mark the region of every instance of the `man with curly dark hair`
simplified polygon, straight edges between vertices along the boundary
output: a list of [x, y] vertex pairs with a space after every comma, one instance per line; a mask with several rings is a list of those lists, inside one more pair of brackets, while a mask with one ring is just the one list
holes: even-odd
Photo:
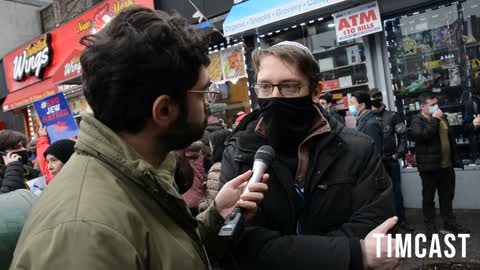
[[236, 205], [244, 208], [247, 219], [252, 217], [267, 187], [263, 182], [248, 187], [250, 192], [242, 195], [241, 185], [251, 176], [251, 171], [236, 177], [220, 190], [213, 205], [196, 218], [192, 217], [176, 186], [174, 177], [176, 159], [173, 150], [182, 149], [201, 138], [207, 123], [207, 108], [218, 93], [211, 89], [206, 67], [209, 65], [206, 35], [179, 16], [136, 6], [124, 9], [100, 33], [84, 37], [81, 42], [87, 46], [81, 57], [84, 92], [94, 114], [84, 114], [74, 153], [46, 190], [32, 210], [18, 243], [11, 269], [210, 269], [207, 253], [217, 255], [226, 250], [217, 234], [226, 217]]

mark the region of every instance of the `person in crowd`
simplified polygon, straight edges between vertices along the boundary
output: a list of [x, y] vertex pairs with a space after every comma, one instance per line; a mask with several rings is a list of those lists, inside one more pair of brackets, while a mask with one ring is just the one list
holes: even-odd
[[332, 116], [333, 118], [337, 120], [341, 123], [343, 123], [343, 119], [336, 111], [333, 106], [333, 99], [331, 94], [329, 93], [325, 93], [318, 98], [318, 105], [320, 105], [324, 110], [328, 112], [328, 114]]
[[356, 130], [365, 134], [372, 138], [375, 143], [375, 146], [379, 153], [383, 153], [383, 129], [382, 124], [378, 121], [376, 117], [371, 111], [372, 102], [369, 95], [367, 91], [360, 90], [353, 92], [351, 100], [351, 105], [349, 106], [349, 110], [352, 116], [356, 117], [356, 124], [355, 128]]
[[375, 244], [371, 239], [372, 232], [384, 233], [395, 225], [397, 219], [394, 215], [393, 196], [390, 180], [383, 167], [382, 160], [371, 139], [353, 130], [347, 128], [327, 114], [323, 114], [313, 101], [322, 92], [318, 81], [319, 67], [318, 63], [308, 48], [296, 42], [284, 41], [271, 47], [254, 50], [252, 57], [256, 74], [255, 88], [260, 109], [249, 114], [235, 130], [228, 142], [222, 160], [220, 181], [224, 186], [235, 175], [246, 171], [253, 166], [254, 153], [263, 145], [267, 144], [273, 147], [276, 155], [268, 171], [271, 177], [268, 189], [256, 215], [236, 242], [236, 260], [242, 269], [345, 269], [381, 268], [390, 269], [398, 266], [399, 262], [397, 258], [376, 257]]
[[182, 195], [190, 189], [193, 183], [194, 177], [194, 172], [192, 167], [190, 163], [187, 159], [185, 155], [185, 150], [183, 149], [175, 152], [176, 156], [176, 161], [175, 172], [174, 176], [176, 187], [178, 191]]
[[209, 142], [211, 149], [212, 154], [210, 158], [210, 164], [214, 164], [209, 167], [205, 167], [205, 171], [209, 172], [207, 173], [206, 189], [203, 198], [199, 205], [199, 211], [201, 212], [208, 208], [209, 206], [213, 204], [215, 198], [219, 190], [219, 178], [220, 174], [221, 164], [223, 153], [225, 149], [225, 142], [230, 134], [232, 134], [230, 130], [224, 129], [226, 130], [218, 130], [214, 132], [209, 135]]
[[202, 198], [204, 194], [205, 190], [206, 175], [204, 167], [204, 156], [202, 152], [202, 142], [196, 141], [186, 148], [184, 152], [185, 159], [189, 162], [193, 171], [193, 179], [191, 187], [182, 196], [190, 210], [194, 214], [198, 213], [198, 207]]
[[470, 152], [472, 163], [480, 164], [480, 97], [472, 94], [465, 104], [464, 123], [464, 128], [466, 136], [468, 137], [471, 143], [470, 148]]
[[[251, 171], [236, 177], [221, 189], [215, 199], [215, 204], [195, 218], [190, 215], [187, 205], [178, 192], [173, 178], [176, 164], [175, 150], [184, 149], [202, 136], [207, 123], [207, 107], [219, 93], [209, 90], [210, 82], [207, 71], [208, 59], [208, 39], [202, 30], [192, 25], [182, 17], [140, 6], [131, 6], [124, 9], [97, 34], [84, 36], [81, 41], [86, 47], [81, 54], [82, 76], [84, 93], [94, 113], [83, 114], [74, 154], [44, 192], [32, 209], [17, 244], [11, 269], [210, 269], [206, 252], [217, 253], [225, 252], [228, 243], [217, 236], [225, 219], [236, 206], [241, 207], [247, 220], [252, 218], [267, 186], [264, 182], [250, 185], [248, 193], [242, 195], [242, 185], [253, 175]], [[263, 175], [263, 181], [268, 180], [268, 175]]]
[[39, 140], [35, 137], [28, 142], [27, 149], [27, 151], [29, 156], [28, 161], [29, 159], [29, 166], [33, 166], [35, 168], [36, 161], [37, 157], [36, 154], [37, 140]]
[[393, 111], [387, 110], [383, 102], [383, 96], [381, 90], [374, 88], [368, 92], [372, 101], [372, 111], [379, 122], [383, 124], [383, 164], [392, 181], [395, 203], [396, 212], [399, 219], [399, 227], [403, 230], [409, 232], [413, 231], [414, 229], [407, 221], [405, 211], [401, 186], [401, 172], [400, 165], [398, 160], [404, 157], [407, 150], [407, 141], [408, 131], [404, 121], [400, 114]]
[[28, 189], [27, 181], [38, 177], [39, 172], [27, 164], [29, 164], [27, 146], [27, 138], [20, 132], [7, 129], [0, 131], [0, 149], [2, 157], [0, 160], [0, 193], [7, 193], [19, 189]]
[[422, 182], [422, 206], [427, 235], [431, 235], [439, 232], [435, 223], [435, 207], [434, 196], [438, 189], [440, 211], [444, 224], [444, 228], [456, 234], [469, 232], [467, 228], [457, 222], [453, 212], [452, 204], [455, 192], [455, 172], [454, 167], [463, 168], [463, 164], [458, 157], [455, 146], [455, 138], [442, 111], [438, 105], [438, 100], [433, 94], [423, 94], [417, 99], [421, 105], [421, 112], [413, 118], [410, 128], [411, 136], [415, 142], [415, 152], [418, 169]]
[[246, 113], [242, 111], [238, 111], [240, 112], [235, 113], [233, 117], [232, 118], [232, 129], [235, 129], [243, 118], [246, 116]]
[[75, 142], [69, 139], [63, 139], [57, 141], [49, 146], [43, 154], [43, 156], [46, 161], [47, 165], [47, 169], [49, 173], [54, 178], [61, 170], [73, 154], [74, 150]]
[[208, 110], [208, 121], [206, 129], [206, 132], [209, 133], [215, 131], [215, 130], [224, 129], [226, 128], [226, 125], [224, 119], [221, 118], [216, 116], [212, 113], [210, 107]]
[[45, 177], [45, 179], [48, 185], [50, 183], [54, 176], [48, 169], [48, 163], [44, 155], [45, 151], [47, 150], [50, 145], [50, 142], [47, 131], [47, 128], [43, 126], [40, 126], [37, 131], [38, 136], [36, 152], [37, 157], [37, 161], [40, 171]]

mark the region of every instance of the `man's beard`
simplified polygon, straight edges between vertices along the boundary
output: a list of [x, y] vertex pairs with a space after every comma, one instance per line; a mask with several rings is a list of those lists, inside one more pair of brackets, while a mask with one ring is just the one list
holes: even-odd
[[169, 127], [167, 134], [162, 137], [162, 141], [167, 145], [169, 151], [175, 150], [179, 150], [184, 149], [194, 142], [202, 138], [205, 129], [207, 125], [207, 117], [205, 117], [204, 121], [200, 123], [191, 123], [187, 122], [186, 116], [188, 113], [183, 114], [183, 116], [179, 117], [175, 123]]

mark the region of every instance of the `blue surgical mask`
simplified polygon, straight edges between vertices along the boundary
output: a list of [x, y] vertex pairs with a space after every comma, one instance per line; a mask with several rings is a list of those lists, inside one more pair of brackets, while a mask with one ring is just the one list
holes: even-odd
[[356, 117], [358, 115], [358, 111], [355, 105], [350, 105], [349, 108], [349, 110], [352, 115], [352, 116]]
[[436, 104], [434, 105], [429, 107], [429, 114], [432, 115], [433, 115], [434, 112], [438, 109], [438, 105]]

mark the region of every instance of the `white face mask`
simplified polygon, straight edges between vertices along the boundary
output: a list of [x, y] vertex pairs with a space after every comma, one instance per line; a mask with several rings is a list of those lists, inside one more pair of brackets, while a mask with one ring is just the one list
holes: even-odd
[[434, 105], [429, 107], [429, 114], [432, 115], [433, 115], [434, 112], [437, 111], [438, 107], [438, 104], [436, 104]]

